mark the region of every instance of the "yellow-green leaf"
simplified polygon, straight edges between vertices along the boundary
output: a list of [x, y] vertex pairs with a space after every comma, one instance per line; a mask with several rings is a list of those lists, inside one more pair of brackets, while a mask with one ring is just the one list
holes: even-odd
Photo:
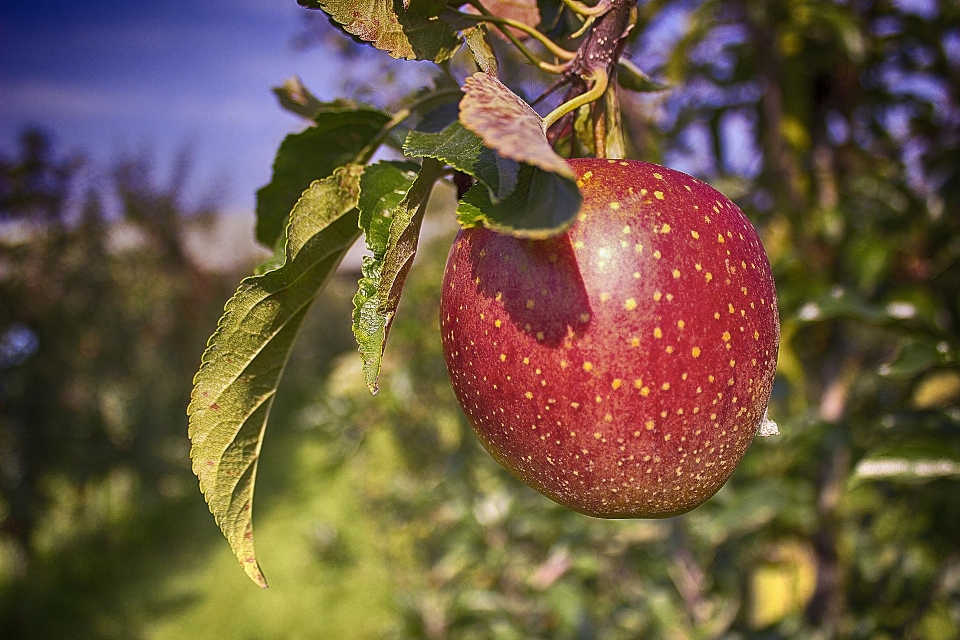
[[257, 465], [262, 441], [276, 391], [300, 327], [310, 307], [359, 234], [357, 205], [362, 166], [349, 164], [336, 170], [329, 178], [311, 184], [291, 211], [283, 265], [279, 268], [244, 280], [235, 295], [228, 301], [218, 327], [208, 343], [187, 409], [193, 469], [212, 513], [248, 576], [263, 588], [267, 585], [254, 554], [252, 511]]

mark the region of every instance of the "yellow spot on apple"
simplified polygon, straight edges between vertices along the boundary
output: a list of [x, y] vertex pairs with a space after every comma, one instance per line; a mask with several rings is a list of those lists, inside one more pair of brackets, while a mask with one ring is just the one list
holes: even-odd
[[712, 281], [713, 277], [712, 273], [708, 272], [705, 274], [705, 278], [706, 282], [708, 282]]
[[650, 391], [649, 387], [643, 386], [640, 390], [641, 395], [645, 397], [649, 395]]
[[620, 204], [620, 203], [614, 201], [609, 203], [609, 207], [614, 210], [619, 210], [621, 205]]
[[678, 320], [677, 324], [678, 328], [682, 330], [683, 329], [685, 328], [685, 322], [682, 320]]
[[601, 292], [600, 298], [601, 302], [606, 302], [610, 299], [611, 295], [609, 292]]
[[664, 336], [660, 327], [656, 327], [653, 332], [655, 338], [660, 339]]
[[662, 234], [666, 234], [670, 233], [672, 229], [670, 225], [666, 223], [664, 223], [661, 228], [660, 231]]
[[624, 308], [629, 311], [636, 309], [637, 304], [636, 300], [633, 298], [628, 298], [624, 304]]
[[593, 367], [592, 363], [588, 362], [584, 362], [582, 366], [583, 370], [587, 372], [590, 372], [593, 368]]
[[494, 325], [495, 323], [495, 327], [499, 328], [502, 326], [502, 322], [500, 319], [496, 319]]
[[660, 259], [662, 256], [661, 252], [659, 250], [655, 250], [654, 252], [654, 256], [656, 259]]
[[653, 298], [656, 302], [660, 301], [662, 297], [662, 293], [660, 291], [656, 291], [653, 296]]
[[625, 234], [630, 234], [631, 232], [631, 227], [629, 226], [624, 226], [622, 230], [622, 233]]
[[566, 369], [568, 365], [567, 361], [563, 360], [561, 360], [560, 365], [561, 369]]
[[661, 180], [663, 179], [663, 176], [659, 173], [655, 173], [653, 174], [656, 179]]
[[645, 429], [649, 431], [654, 429], [655, 425], [653, 421], [651, 420], [652, 421], [647, 421], [645, 424]]
[[730, 333], [725, 331], [722, 336], [722, 341], [726, 342], [730, 341], [731, 337]]
[[717, 239], [718, 239], [718, 243], [724, 243], [725, 241], [721, 234], [718, 234]]
[[506, 355], [504, 354], [500, 354], [500, 358], [501, 362], [504, 362], [506, 359]]
[[656, 198], [660, 200], [665, 200], [664, 195], [662, 191], [655, 191], [654, 194]]
[[679, 270], [678, 269], [674, 269], [672, 272], [672, 273], [674, 279], [678, 279], [679, 278], [681, 274]]
[[691, 230], [691, 234], [694, 239], [699, 239], [699, 233], [695, 230]]
[[699, 357], [701, 353], [701, 349], [700, 348], [696, 346], [692, 348], [692, 355], [695, 359]]
[[670, 389], [670, 383], [668, 382], [664, 382], [661, 386], [662, 390], [666, 390], [665, 391]]
[[531, 392], [527, 391], [524, 395], [527, 399], [531, 399], [533, 398], [533, 394]]

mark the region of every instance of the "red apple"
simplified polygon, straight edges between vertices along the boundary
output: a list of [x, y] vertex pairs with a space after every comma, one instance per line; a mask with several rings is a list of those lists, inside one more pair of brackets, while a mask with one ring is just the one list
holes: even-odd
[[684, 513], [712, 497], [732, 474], [750, 444], [765, 413], [773, 383], [779, 338], [778, 312], [772, 272], [756, 232], [739, 208], [717, 190], [681, 172], [642, 162], [599, 159], [571, 159], [584, 200], [576, 222], [566, 234], [544, 241], [518, 239], [481, 228], [461, 230], [450, 252], [443, 281], [441, 324], [444, 354], [455, 394], [480, 440], [495, 459], [519, 479], [560, 504], [589, 515], [610, 518], [666, 517]]

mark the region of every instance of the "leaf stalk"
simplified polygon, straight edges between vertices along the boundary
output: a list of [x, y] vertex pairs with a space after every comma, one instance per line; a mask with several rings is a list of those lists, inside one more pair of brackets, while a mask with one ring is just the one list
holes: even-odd
[[586, 92], [560, 105], [546, 116], [543, 119], [545, 128], [549, 129], [554, 124], [564, 116], [580, 107], [590, 103], [602, 97], [607, 88], [609, 79], [606, 70], [599, 68], [592, 71], [591, 77], [594, 81], [593, 86]]

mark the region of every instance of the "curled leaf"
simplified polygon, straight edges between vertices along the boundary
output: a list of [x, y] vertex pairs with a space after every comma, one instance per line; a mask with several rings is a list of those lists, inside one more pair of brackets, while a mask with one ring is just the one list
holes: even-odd
[[574, 174], [563, 158], [556, 153], [547, 140], [543, 121], [533, 108], [496, 78], [480, 71], [467, 78], [464, 87], [464, 97], [461, 101], [459, 118], [463, 126], [477, 134], [485, 145], [495, 150], [502, 156], [574, 180]]
[[382, 162], [369, 168], [362, 181], [359, 205], [361, 211], [360, 224], [366, 234], [367, 247], [374, 255], [365, 257], [358, 291], [354, 298], [353, 330], [362, 358], [366, 384], [375, 395], [385, 345], [408, 273], [416, 253], [424, 213], [432, 188], [440, 173], [441, 165], [436, 160], [426, 159], [418, 174], [414, 171], [417, 167], [408, 163]]

